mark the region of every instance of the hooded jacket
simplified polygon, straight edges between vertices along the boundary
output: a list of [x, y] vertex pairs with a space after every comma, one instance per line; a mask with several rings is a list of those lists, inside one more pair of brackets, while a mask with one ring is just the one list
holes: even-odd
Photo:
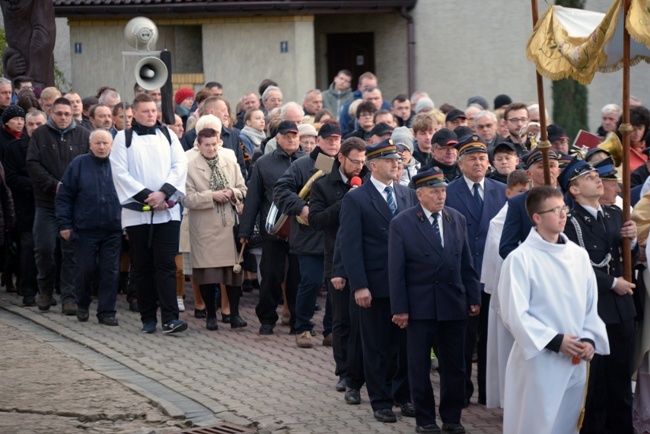
[[323, 108], [330, 110], [335, 116], [338, 119], [345, 105], [354, 99], [352, 88], [342, 91], [335, 90], [335, 86], [332, 82], [328, 89], [322, 93], [323, 103]]

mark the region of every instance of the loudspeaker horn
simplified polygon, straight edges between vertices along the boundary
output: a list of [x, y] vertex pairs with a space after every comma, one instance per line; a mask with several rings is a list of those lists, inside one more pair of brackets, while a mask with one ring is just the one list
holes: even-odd
[[135, 70], [135, 78], [137, 83], [145, 90], [153, 90], [161, 88], [167, 80], [168, 76], [168, 71], [163, 61], [156, 57], [150, 56], [141, 59], [136, 65]]
[[130, 20], [127, 24], [124, 31], [126, 42], [137, 50], [153, 51], [159, 35], [157, 27], [153, 21], [145, 17], [137, 17]]

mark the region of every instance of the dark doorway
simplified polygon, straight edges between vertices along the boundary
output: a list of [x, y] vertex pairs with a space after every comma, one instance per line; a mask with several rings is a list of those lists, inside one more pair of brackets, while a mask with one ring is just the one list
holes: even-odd
[[358, 77], [365, 72], [369, 71], [375, 72], [374, 37], [374, 33], [338, 33], [338, 34], [327, 34], [328, 81], [328, 84], [332, 79], [341, 69], [349, 69], [353, 74], [353, 79], [352, 88], [356, 90]]

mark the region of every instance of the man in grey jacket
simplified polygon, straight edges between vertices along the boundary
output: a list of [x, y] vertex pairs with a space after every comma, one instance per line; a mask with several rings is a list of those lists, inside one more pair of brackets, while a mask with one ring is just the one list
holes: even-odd
[[323, 108], [330, 110], [334, 114], [336, 119], [339, 119], [341, 113], [345, 105], [354, 99], [353, 92], [351, 88], [352, 74], [349, 70], [343, 69], [335, 76], [333, 82], [326, 91], [322, 92]]

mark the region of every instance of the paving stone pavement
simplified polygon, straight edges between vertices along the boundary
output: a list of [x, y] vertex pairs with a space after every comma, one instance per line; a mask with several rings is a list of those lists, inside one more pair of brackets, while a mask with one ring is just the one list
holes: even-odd
[[[229, 325], [220, 322], [218, 331], [207, 331], [204, 320], [194, 318], [191, 290], [186, 284], [186, 310], [180, 317], [189, 323], [189, 331], [167, 337], [161, 333], [159, 324], [157, 333], [150, 335], [140, 332], [139, 314], [130, 312], [123, 295], [118, 296], [117, 316], [120, 327], [100, 326], [92, 314], [96, 304], [91, 305], [91, 319], [85, 323], [78, 322], [75, 317], [62, 316], [59, 305], [44, 313], [35, 308], [20, 307], [21, 298], [13, 294], [0, 293], [0, 308], [23, 317], [70, 340], [93, 350], [204, 406], [219, 420], [246, 426], [257, 426], [261, 433], [415, 433], [414, 419], [399, 416], [396, 424], [382, 424], [374, 420], [366, 392], [362, 390], [362, 405], [356, 406], [346, 405], [342, 393], [334, 391], [336, 380], [331, 348], [321, 346], [323, 310], [315, 314], [316, 334], [314, 349], [298, 349], [293, 336], [289, 335], [289, 328], [278, 324], [272, 336], [258, 336], [259, 324], [254, 312], [258, 292], [243, 294], [240, 308], [242, 316], [250, 324], [244, 329], [230, 329]], [[485, 408], [473, 402], [463, 413], [462, 422], [470, 434], [501, 434], [502, 411]], [[438, 374], [432, 376], [436, 392], [439, 387]], [[158, 397], [163, 405], [166, 397], [161, 393]], [[320, 306], [325, 306], [325, 298], [319, 297]]]

